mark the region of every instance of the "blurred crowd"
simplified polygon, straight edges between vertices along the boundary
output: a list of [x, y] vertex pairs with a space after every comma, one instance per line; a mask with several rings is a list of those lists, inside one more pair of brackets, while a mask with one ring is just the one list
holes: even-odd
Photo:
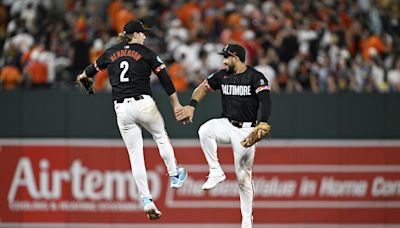
[[[139, 19], [152, 30], [147, 36], [145, 44], [156, 52], [167, 63], [168, 71], [178, 91], [184, 91], [192, 89], [200, 83], [211, 73], [222, 67], [222, 57], [216, 54], [228, 43], [239, 43], [247, 49], [247, 63], [262, 72], [268, 78], [273, 92], [283, 93], [310, 91], [314, 93], [361, 92], [400, 92], [400, 0], [264, 0], [234, 1], [212, 0], [185, 1], [158, 0], [152, 1], [134, 0], [4, 0], [0, 5], [0, 90], [51, 88], [72, 90], [76, 88], [74, 81], [75, 76], [96, 59], [104, 50], [118, 42], [116, 38], [126, 22], [132, 19]], [[96, 91], [110, 91], [107, 72], [103, 71], [96, 76], [95, 87]], [[161, 89], [156, 78], [152, 76], [153, 90]]]

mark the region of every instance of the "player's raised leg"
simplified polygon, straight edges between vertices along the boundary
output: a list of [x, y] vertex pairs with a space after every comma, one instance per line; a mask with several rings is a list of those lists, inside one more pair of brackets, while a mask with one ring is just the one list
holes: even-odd
[[225, 121], [229, 124], [226, 119], [222, 118], [220, 119], [213, 119], [208, 121], [201, 126], [198, 131], [201, 147], [206, 159], [209, 166], [209, 173], [207, 181], [203, 184], [202, 189], [207, 190], [214, 188], [217, 184], [225, 180], [226, 177], [218, 160], [217, 151], [217, 143], [229, 143], [229, 137], [226, 131], [226, 125]]

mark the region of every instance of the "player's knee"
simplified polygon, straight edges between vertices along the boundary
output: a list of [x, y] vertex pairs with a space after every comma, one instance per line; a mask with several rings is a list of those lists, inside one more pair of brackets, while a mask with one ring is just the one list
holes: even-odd
[[202, 125], [201, 125], [198, 131], [199, 138], [203, 138], [208, 136], [209, 134], [209, 129], [208, 125], [204, 124]]

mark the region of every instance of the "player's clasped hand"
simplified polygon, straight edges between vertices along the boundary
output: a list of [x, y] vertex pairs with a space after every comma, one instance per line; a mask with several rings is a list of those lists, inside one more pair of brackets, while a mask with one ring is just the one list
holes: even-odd
[[184, 124], [188, 124], [193, 122], [194, 111], [194, 107], [187, 105], [183, 107], [183, 108], [175, 110], [175, 116], [177, 120], [178, 121]]

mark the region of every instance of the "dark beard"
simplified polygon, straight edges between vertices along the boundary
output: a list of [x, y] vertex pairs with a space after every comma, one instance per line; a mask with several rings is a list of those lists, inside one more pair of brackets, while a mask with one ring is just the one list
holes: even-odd
[[233, 66], [225, 65], [227, 66], [226, 71], [229, 73], [235, 73], [235, 67]]

